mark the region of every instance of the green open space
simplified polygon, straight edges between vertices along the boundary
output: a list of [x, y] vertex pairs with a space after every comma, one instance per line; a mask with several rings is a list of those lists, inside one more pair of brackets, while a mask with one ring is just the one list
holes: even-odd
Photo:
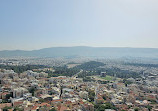
[[108, 75], [105, 77], [99, 77], [101, 78], [108, 81], [112, 81], [113, 79], [113, 77]]

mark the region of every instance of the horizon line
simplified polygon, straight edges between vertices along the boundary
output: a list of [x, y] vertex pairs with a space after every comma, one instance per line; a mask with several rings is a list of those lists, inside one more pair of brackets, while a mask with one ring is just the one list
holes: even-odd
[[1, 51], [35, 51], [44, 49], [55, 48], [65, 48], [78, 47], [85, 47], [98, 48], [133, 48], [138, 49], [136, 48], [141, 49], [158, 49], [158, 48], [154, 47], [123, 47], [119, 46], [121, 47], [118, 47], [114, 46], [116, 47], [108, 46], [52, 46], [54, 47], [49, 47], [37, 49], [28, 50], [30, 49], [26, 50], [28, 49], [14, 49], [10, 50], [8, 49], [4, 50], [0, 50]]

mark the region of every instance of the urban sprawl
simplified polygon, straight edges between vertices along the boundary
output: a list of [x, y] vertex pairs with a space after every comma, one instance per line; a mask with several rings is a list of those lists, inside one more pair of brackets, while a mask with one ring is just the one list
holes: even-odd
[[77, 59], [70, 60], [61, 58], [62, 59], [37, 59], [33, 58], [25, 59], [1, 59], [0, 62], [0, 111], [158, 111], [158, 67], [156, 64], [152, 65], [147, 63], [142, 63], [127, 61], [123, 62], [115, 60], [112, 61], [108, 60], [93, 60], [86, 58], [81, 60], [81, 58]]

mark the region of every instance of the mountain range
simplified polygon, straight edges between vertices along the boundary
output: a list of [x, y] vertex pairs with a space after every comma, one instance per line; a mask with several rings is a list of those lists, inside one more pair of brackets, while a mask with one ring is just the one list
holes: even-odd
[[158, 49], [156, 48], [129, 48], [111, 47], [93, 47], [81, 46], [78, 46], [74, 47], [58, 47], [46, 48], [38, 50], [27, 51], [21, 50], [8, 50], [0, 51], [0, 57], [18, 57], [16, 56], [25, 57], [108, 57], [112, 58], [123, 57], [143, 57], [154, 58], [158, 58]]

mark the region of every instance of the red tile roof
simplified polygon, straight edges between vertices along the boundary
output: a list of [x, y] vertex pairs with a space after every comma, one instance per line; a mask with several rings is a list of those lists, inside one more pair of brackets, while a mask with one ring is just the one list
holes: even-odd
[[68, 107], [61, 105], [62, 106], [58, 106], [58, 111], [64, 111], [68, 109]]
[[47, 103], [41, 103], [40, 106], [45, 106], [50, 107], [51, 105]]
[[39, 107], [37, 106], [35, 106], [31, 109], [34, 110], [35, 110]]
[[18, 106], [23, 104], [23, 101], [18, 101], [13, 103], [14, 106]]
[[2, 103], [4, 104], [0, 104], [0, 107], [1, 109], [7, 106], [7, 107], [11, 107], [13, 105], [10, 103]]

